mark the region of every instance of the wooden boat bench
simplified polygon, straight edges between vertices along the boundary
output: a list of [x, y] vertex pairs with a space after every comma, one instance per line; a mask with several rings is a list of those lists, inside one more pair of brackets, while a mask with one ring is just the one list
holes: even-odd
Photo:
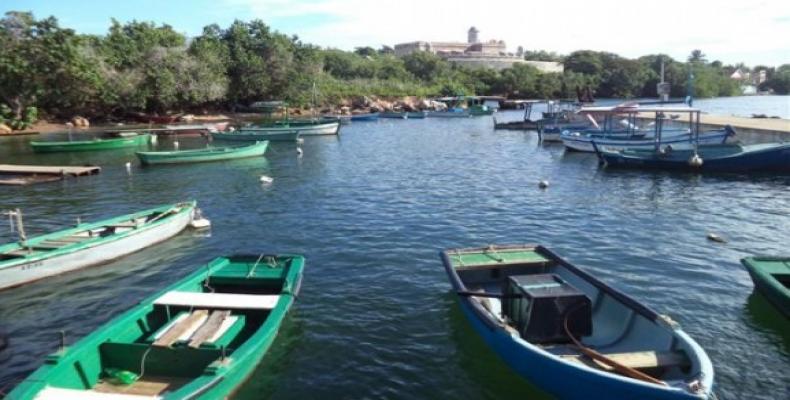
[[166, 324], [146, 338], [145, 342], [158, 346], [171, 346], [176, 343], [184, 343], [193, 348], [215, 348], [228, 347], [245, 326], [245, 315], [230, 315], [230, 311], [225, 310], [215, 311], [208, 315], [208, 310], [197, 310], [192, 312], [180, 312]]
[[[690, 366], [690, 361], [684, 353], [676, 351], [659, 352], [653, 351], [638, 351], [634, 352], [605, 354], [605, 356], [623, 365], [637, 370], [646, 369], [678, 367], [685, 368]], [[613, 371], [612, 367], [592, 360], [583, 355], [561, 355], [563, 359], [581, 363], [608, 371]]]

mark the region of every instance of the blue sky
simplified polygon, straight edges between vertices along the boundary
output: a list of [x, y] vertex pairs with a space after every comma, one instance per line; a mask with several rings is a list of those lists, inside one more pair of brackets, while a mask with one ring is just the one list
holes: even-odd
[[713, 2], [694, 0], [674, 0], [625, 2], [616, 0], [566, 0], [560, 3], [505, 0], [487, 3], [452, 0], [401, 0], [397, 1], [355, 0], [122, 0], [109, 1], [88, 0], [2, 0], [0, 11], [32, 11], [39, 17], [54, 15], [63, 25], [84, 33], [103, 34], [113, 17], [123, 22], [135, 19], [170, 24], [178, 31], [191, 36], [199, 34], [203, 26], [213, 23], [225, 27], [235, 19], [249, 20], [258, 17], [277, 30], [321, 46], [349, 49], [359, 46], [379, 46], [417, 40], [465, 40], [467, 29], [473, 25], [480, 29], [482, 39], [504, 39], [512, 52], [519, 44], [530, 50], [544, 49], [565, 53], [579, 49], [606, 50], [630, 57], [662, 52], [682, 60], [695, 48], [703, 49], [710, 60], [718, 59], [726, 63], [744, 62], [750, 65], [762, 64], [777, 65], [790, 62], [790, 0], [758, 0], [750, 2]]

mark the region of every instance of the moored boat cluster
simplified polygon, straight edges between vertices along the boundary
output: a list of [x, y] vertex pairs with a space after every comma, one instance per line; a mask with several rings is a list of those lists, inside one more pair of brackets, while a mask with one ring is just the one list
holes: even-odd
[[[517, 373], [558, 398], [583, 399], [596, 392], [612, 399], [704, 399], [713, 397], [714, 365], [703, 348], [678, 325], [631, 296], [621, 292], [542, 245], [491, 245], [483, 247], [444, 250], [439, 255], [464, 315], [487, 344]], [[305, 261], [301, 254], [262, 254], [224, 255], [196, 268], [195, 272], [141, 302], [72, 345], [48, 357], [43, 364], [8, 395], [10, 399], [113, 398], [223, 398], [233, 393], [267, 354], [283, 320], [299, 294]], [[742, 145], [728, 142], [736, 135], [731, 127], [701, 133], [698, 110], [686, 107], [642, 107], [630, 104], [607, 107], [585, 107], [557, 102], [538, 120], [530, 120], [528, 110], [523, 121], [495, 123], [495, 128], [537, 131], [543, 141], [562, 141], [568, 149], [595, 153], [606, 165], [701, 171], [790, 171], [790, 148], [785, 144]], [[205, 229], [209, 226], [194, 200], [161, 206], [34, 237], [27, 237], [20, 209], [7, 213], [20, 240], [0, 247], [0, 290], [11, 290], [15, 287], [121, 257], [173, 237], [186, 229]], [[288, 119], [208, 133], [212, 140], [236, 145], [165, 151], [136, 151], [142, 165], [178, 164], [262, 157], [271, 142], [298, 142], [308, 135], [338, 135], [343, 119], [331, 116], [309, 119]], [[752, 257], [743, 260], [758, 289], [788, 316], [790, 258]], [[30, 143], [35, 151], [92, 151], [149, 146], [152, 136], [146, 132], [96, 140]], [[436, 112], [384, 112], [355, 115], [352, 121], [373, 121], [377, 119], [466, 118], [494, 113], [483, 105]], [[264, 175], [259, 182], [270, 185], [274, 178]], [[539, 187], [546, 190], [550, 182], [541, 179]], [[0, 352], [7, 342], [0, 338]]]

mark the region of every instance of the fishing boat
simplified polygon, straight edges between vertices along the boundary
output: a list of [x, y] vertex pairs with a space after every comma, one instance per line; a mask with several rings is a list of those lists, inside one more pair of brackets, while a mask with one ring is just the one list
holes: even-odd
[[262, 141], [247, 146], [229, 147], [211, 147], [202, 149], [171, 151], [141, 152], [135, 152], [142, 165], [178, 164], [187, 163], [216, 161], [220, 161], [263, 156], [268, 146], [269, 141]]
[[[232, 140], [252, 140], [257, 141], [261, 140], [278, 141], [294, 141], [300, 136], [327, 135], [336, 135], [339, 130], [340, 122], [336, 120], [313, 119], [307, 120], [286, 120], [265, 124], [246, 126], [239, 130], [250, 136], [238, 135], [234, 132], [230, 132], [227, 136], [212, 133], [212, 137]], [[264, 135], [269, 133], [269, 137]]]
[[424, 111], [415, 111], [413, 112], [406, 112], [408, 120], [409, 119], [422, 119], [426, 118], [428, 112]]
[[58, 141], [31, 141], [30, 144], [35, 152], [62, 152], [85, 151], [107, 150], [123, 148], [136, 147], [147, 145], [151, 140], [151, 134], [126, 133], [126, 134], [113, 138], [97, 138], [90, 140]]
[[354, 121], [373, 121], [378, 120], [379, 116], [380, 118], [380, 113], [376, 112], [372, 112], [374, 113], [352, 114], [349, 120]]
[[278, 130], [242, 127], [238, 130], [221, 132], [211, 132], [212, 139], [226, 141], [233, 141], [258, 142], [262, 141], [277, 142], [294, 142], [298, 141], [302, 131], [295, 129], [284, 129]]
[[[689, 114], [690, 137], [689, 141], [678, 143], [674, 142], [671, 135], [668, 140], [662, 133], [662, 122], [658, 119], [655, 136], [650, 146], [623, 149], [609, 146], [596, 140], [592, 143], [599, 160], [604, 166], [612, 167], [675, 170], [699, 172], [790, 172], [790, 142], [744, 145], [736, 143], [732, 144], [708, 144], [700, 130], [700, 111], [695, 109], [685, 109]], [[736, 133], [727, 125], [724, 129], [728, 137]]]
[[48, 356], [43, 365], [22, 382], [8, 395], [8, 399], [20, 400], [81, 399], [227, 399], [250, 375], [268, 352], [300, 289], [305, 257], [298, 255], [242, 255], [218, 258], [171, 286], [141, 302], [74, 344]]
[[434, 118], [470, 118], [472, 115], [468, 109], [460, 108], [451, 108], [441, 111], [427, 111], [427, 117]]
[[745, 257], [740, 262], [745, 266], [751, 277], [755, 287], [766, 298], [783, 314], [790, 319], [790, 257]]
[[613, 399], [708, 399], [712, 394], [714, 373], [711, 361], [702, 348], [668, 317], [659, 315], [645, 306], [563, 259], [545, 247], [537, 245], [512, 245], [442, 251], [441, 258], [463, 312], [473, 327], [496, 353], [516, 372], [545, 391], [563, 399], [586, 399], [598, 397]]
[[391, 111], [388, 111], [384, 112], [380, 112], [379, 114], [379, 118], [394, 119], [407, 119], [408, 117], [408, 113], [406, 112]]
[[[699, 133], [699, 135], [690, 128], [668, 125], [672, 123], [684, 121], [679, 118], [675, 120], [671, 119], [670, 115], [688, 114], [690, 122], [699, 110], [686, 107], [658, 107], [646, 108], [637, 106], [589, 107], [580, 109], [579, 114], [590, 116], [589, 120], [594, 122], [594, 129], [579, 132], [563, 131], [560, 136], [563, 143], [568, 150], [584, 152], [595, 152], [594, 142], [597, 147], [616, 151], [628, 149], [650, 149], [654, 148], [659, 135], [663, 136], [662, 142], [675, 148], [689, 148], [695, 140], [702, 144], [722, 144], [735, 135], [735, 131], [731, 126]], [[638, 125], [638, 120], [642, 119], [651, 114], [653, 121], [641, 129]], [[603, 125], [598, 125], [594, 116], [603, 117]], [[690, 127], [695, 124], [689, 122]]]
[[790, 172], [790, 143], [768, 143], [748, 145], [736, 144], [695, 145], [690, 146], [684, 142], [684, 148], [676, 148], [666, 141], [660, 141], [661, 145], [653, 149], [632, 149], [618, 150], [596, 145], [599, 160], [607, 167], [674, 170], [679, 170], [695, 172]]
[[20, 210], [8, 213], [20, 237], [18, 242], [0, 245], [0, 290], [9, 288], [59, 274], [110, 261], [165, 240], [177, 234], [200, 216], [194, 201], [162, 206], [93, 223], [78, 223], [75, 227], [31, 238], [26, 237]]
[[532, 120], [531, 117], [533, 106], [537, 104], [546, 103], [546, 100], [520, 100], [517, 105], [524, 108], [524, 112], [522, 120], [502, 122], [498, 122], [495, 117], [494, 122], [494, 130], [533, 130], [537, 131], [541, 129], [545, 121], [537, 120]]

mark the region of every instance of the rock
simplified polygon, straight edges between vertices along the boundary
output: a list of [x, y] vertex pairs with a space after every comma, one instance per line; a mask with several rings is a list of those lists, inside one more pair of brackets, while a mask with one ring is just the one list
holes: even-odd
[[191, 114], [185, 114], [180, 117], [179, 120], [185, 122], [192, 122], [194, 119], [195, 121], [195, 115]]
[[302, 114], [302, 110], [297, 108], [290, 110], [291, 114], [297, 116], [303, 115]]
[[370, 107], [373, 103], [373, 102], [369, 97], [365, 96], [355, 98], [352, 101], [351, 107], [358, 109]]
[[80, 116], [74, 116], [70, 121], [73, 125], [74, 126], [78, 128], [87, 128], [91, 125], [90, 124], [88, 119]]
[[343, 106], [341, 107], [340, 108], [340, 114], [343, 115], [350, 115], [352, 110], [350, 106]]
[[7, 125], [3, 123], [0, 123], [0, 134], [8, 134], [12, 133], [12, 128]]

